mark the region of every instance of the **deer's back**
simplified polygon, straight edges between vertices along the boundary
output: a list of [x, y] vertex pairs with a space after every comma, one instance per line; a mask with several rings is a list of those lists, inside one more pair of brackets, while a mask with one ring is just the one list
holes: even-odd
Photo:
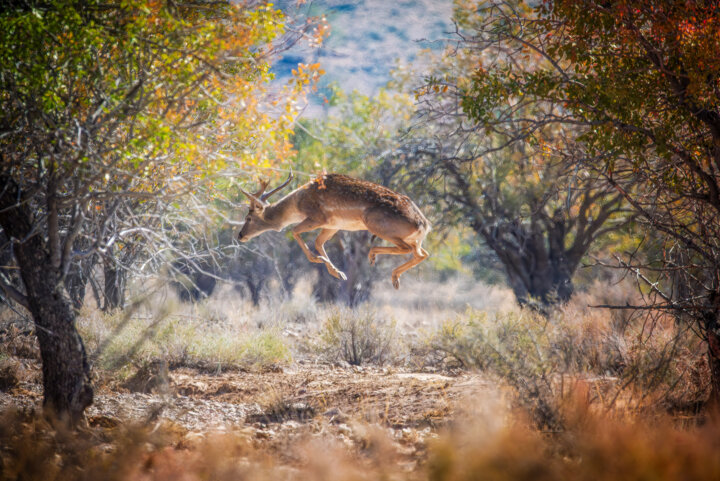
[[406, 196], [395, 192], [388, 188], [365, 180], [357, 179], [341, 174], [327, 174], [305, 185], [302, 198], [299, 205], [300, 209], [310, 211], [341, 212], [355, 216], [360, 219], [369, 208], [375, 211], [383, 211], [390, 215], [404, 219], [420, 228], [429, 230], [430, 224], [410, 198]]

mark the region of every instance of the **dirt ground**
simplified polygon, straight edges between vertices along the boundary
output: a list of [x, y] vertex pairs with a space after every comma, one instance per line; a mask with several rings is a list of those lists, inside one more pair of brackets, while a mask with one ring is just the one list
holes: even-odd
[[[172, 444], [179, 447], [192, 446], [216, 434], [231, 433], [251, 440], [252, 445], [282, 463], [295, 464], [292, 446], [302, 445], [316, 438], [344, 445], [350, 453], [362, 455], [371, 438], [391, 442], [394, 452], [406, 459], [408, 470], [422, 462], [429, 440], [434, 438], [470, 404], [467, 399], [484, 392], [497, 392], [497, 384], [475, 373], [437, 367], [415, 368], [410, 367], [353, 366], [343, 362], [331, 363], [294, 348], [292, 363], [264, 371], [215, 370], [208, 366], [198, 369], [188, 367], [166, 368], [145, 374], [133, 385], [124, 373], [95, 370], [95, 400], [86, 412], [88, 425], [112, 430], [117, 426], [135, 424], [174, 434]], [[37, 342], [28, 327], [17, 328], [10, 322], [0, 337], [10, 358], [2, 361], [12, 367], [7, 386], [0, 381], [0, 411], [7, 409], [38, 410], [42, 402], [42, 379]], [[403, 312], [402, 306], [386, 316], [398, 319], [399, 336], [408, 337], [416, 334], [428, 316], [417, 316], [417, 306], [411, 305]], [[301, 332], [314, 333], [313, 326], [286, 322], [282, 332], [290, 346], [301, 343]], [[232, 304], [219, 302], [232, 316], [243, 310]], [[439, 309], [435, 316], [443, 319], [450, 314]], [[140, 362], [131, 369], [137, 375]], [[450, 298], [444, 291], [437, 296]]]
[[[410, 465], [421, 458], [428, 439], [436, 436], [437, 430], [449, 422], [464, 399], [493, 387], [490, 382], [476, 374], [464, 373], [453, 375], [404, 371], [390, 368], [343, 366], [305, 362], [298, 362], [289, 367], [269, 372], [233, 372], [209, 373], [194, 369], [184, 368], [169, 371], [169, 383], [147, 393], [130, 391], [115, 381], [99, 386], [93, 404], [87, 411], [89, 425], [111, 428], [121, 423], [137, 423], [153, 426], [170, 425], [181, 434], [183, 442], [191, 443], [212, 433], [232, 431], [250, 437], [256, 445], [285, 457], [289, 451], [283, 448], [301, 437], [330, 436], [352, 448], [364, 445], [371, 430], [382, 430], [396, 445], [397, 450], [405, 454]], [[38, 408], [43, 398], [38, 376], [27, 376], [32, 380], [22, 382], [0, 396], [0, 409], [13, 406], [28, 409]], [[25, 361], [26, 374], [38, 368], [38, 364]]]

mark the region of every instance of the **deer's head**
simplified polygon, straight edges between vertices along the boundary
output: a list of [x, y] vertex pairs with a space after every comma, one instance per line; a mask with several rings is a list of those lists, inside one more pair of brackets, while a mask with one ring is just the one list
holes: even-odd
[[288, 185], [293, 178], [292, 170], [286, 181], [279, 186], [267, 193], [265, 191], [269, 181], [261, 181], [260, 189], [256, 192], [252, 194], [240, 189], [243, 194], [249, 199], [249, 210], [243, 226], [238, 235], [239, 242], [246, 242], [262, 233], [276, 228], [275, 224], [265, 221], [265, 211], [270, 205], [267, 201], [268, 198]]

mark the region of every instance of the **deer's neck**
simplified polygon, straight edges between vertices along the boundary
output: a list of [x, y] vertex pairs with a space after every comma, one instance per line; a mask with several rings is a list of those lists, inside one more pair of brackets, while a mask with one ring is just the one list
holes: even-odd
[[298, 210], [294, 195], [288, 195], [277, 202], [265, 208], [264, 216], [264, 220], [267, 224], [272, 226], [276, 230], [281, 230], [291, 224], [297, 223], [303, 219]]

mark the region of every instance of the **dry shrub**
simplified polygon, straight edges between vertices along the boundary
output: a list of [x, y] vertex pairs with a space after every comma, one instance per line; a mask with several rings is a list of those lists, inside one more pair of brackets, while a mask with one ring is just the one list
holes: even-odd
[[639, 406], [659, 404], [670, 410], [695, 410], [707, 400], [710, 390], [709, 382], [710, 378], [704, 343], [692, 330], [690, 325], [679, 322], [670, 313], [654, 311], [640, 311], [629, 309], [598, 309], [589, 306], [604, 305], [622, 306], [642, 304], [637, 288], [626, 282], [610, 284], [595, 282], [587, 291], [578, 293], [569, 304], [556, 314], [555, 324], [570, 326], [574, 324], [585, 339], [589, 333], [599, 333], [604, 340], [590, 345], [590, 349], [585, 348], [582, 342], [575, 342], [581, 349], [576, 350], [585, 358], [605, 359], [604, 362], [590, 363], [589, 372], [597, 374], [606, 373], [621, 377], [621, 385], [629, 388], [626, 393], [631, 397], [623, 400]]
[[518, 401], [533, 413], [534, 420], [540, 428], [561, 429], [563, 423], [559, 411], [562, 395], [558, 390], [556, 375], [568, 370], [560, 364], [569, 358], [557, 350], [552, 335], [554, 331], [545, 319], [530, 311], [516, 311], [490, 317], [487, 313], [469, 310], [459, 319], [446, 323], [426, 340], [428, 354], [451, 356], [466, 368], [476, 368], [498, 377], [517, 391]]
[[137, 364], [135, 373], [122, 383], [122, 387], [132, 392], [150, 393], [154, 392], [164, 394], [169, 392], [170, 385], [170, 381], [167, 362], [161, 359], [136, 363]]
[[17, 358], [9, 356], [0, 349], [0, 392], [4, 392], [9, 391], [19, 386], [21, 382], [26, 382], [39, 383], [42, 379], [42, 375], [37, 362], [25, 359]]
[[679, 427], [673, 418], [657, 413], [650, 417], [615, 411], [602, 415], [589, 411], [585, 402], [576, 400], [567, 407], [567, 430], [551, 435], [535, 430], [520, 415], [507, 419], [507, 410], [495, 404], [471, 417], [461, 417], [427, 446], [427, 458], [406, 466], [402, 453], [384, 429], [367, 424], [353, 435], [355, 451], [350, 451], [344, 442], [321, 435], [306, 435], [290, 440], [281, 453], [257, 443], [246, 431], [212, 434], [187, 433], [168, 426], [141, 428], [121, 425], [111, 429], [89, 428], [76, 432], [66, 431], [29, 415], [7, 414], [0, 420], [0, 479], [21, 479], [30, 481], [101, 480], [267, 480], [340, 481], [390, 479], [397, 480], [469, 481], [478, 479], [504, 481], [557, 480], [613, 481], [617, 480], [698, 481], [720, 479], [720, 426], [713, 421], [687, 429]]
[[[120, 425], [113, 428], [87, 428], [77, 431], [70, 431], [58, 425], [53, 425], [31, 413], [5, 412], [0, 419], [0, 480], [47, 481], [96, 481], [144, 480], [163, 481], [198, 481], [210, 479], [217, 481], [254, 480], [353, 480], [368, 479], [368, 468], [356, 462], [339, 443], [326, 438], [300, 439], [287, 447], [298, 454], [292, 458], [302, 460], [299, 466], [284, 465], [277, 461], [282, 456], [270, 457], [271, 452], [259, 449], [253, 439], [244, 431], [220, 433], [190, 433], [176, 429], [173, 425], [149, 427]], [[383, 450], [382, 461], [374, 464], [384, 466], [388, 453]], [[378, 473], [378, 469], [372, 469], [373, 476]]]
[[360, 365], [364, 363], [373, 363], [382, 364], [395, 356], [397, 335], [394, 321], [389, 321], [379, 318], [374, 311], [366, 308], [360, 308], [355, 310], [338, 308], [332, 311], [326, 319], [319, 334], [320, 340], [318, 347], [319, 351], [328, 359], [334, 361], [342, 360], [352, 365]]
[[251, 444], [248, 439], [240, 436], [215, 434], [206, 438], [193, 449], [177, 449], [170, 446], [155, 450], [145, 455], [141, 463], [135, 464], [126, 479], [142, 481], [173, 481], [177, 480], [186, 481], [194, 481], [209, 480], [226, 481], [258, 479], [258, 480], [273, 479], [269, 474], [271, 468], [264, 466], [261, 462], [249, 463], [246, 457], [253, 452]]
[[591, 400], [603, 403], [606, 408], [619, 401], [637, 408], [660, 402], [667, 407], [694, 406], [707, 396], [707, 385], [703, 380], [703, 350], [692, 333], [677, 324], [670, 316], [657, 314], [654, 318], [588, 307], [603, 303], [616, 305], [624, 299], [625, 291], [609, 288], [602, 291], [604, 299], [591, 292], [579, 295], [569, 304], [545, 317], [527, 310], [516, 310], [492, 315], [472, 310], [444, 324], [424, 340], [424, 344], [415, 351], [426, 355], [427, 362], [445, 361], [449, 358], [465, 367], [479, 369], [496, 376], [516, 390], [518, 402], [528, 409], [539, 427], [555, 430], [563, 428], [564, 424], [561, 408], [572, 388], [579, 383], [591, 386]]
[[7, 480], [21, 479], [25, 481], [95, 480], [102, 479], [108, 481], [131, 479], [132, 471], [142, 464], [148, 450], [153, 450], [168, 443], [167, 434], [161, 430], [152, 433], [144, 429], [135, 427], [112, 430], [88, 430], [72, 431], [60, 424], [54, 425], [30, 412], [26, 413], [7, 411], [0, 418], [0, 479]]
[[10, 322], [4, 322], [0, 330], [0, 342], [3, 352], [12, 357], [35, 360], [40, 360], [40, 351], [38, 342], [33, 330], [29, 324], [20, 324], [12, 321]]
[[585, 411], [582, 415], [571, 419], [563, 433], [549, 437], [518, 422], [512, 423], [489, 441], [484, 436], [471, 433], [474, 428], [472, 422], [450, 434], [441, 437], [435, 445], [431, 446], [428, 467], [429, 478], [437, 481], [504, 480], [574, 480], [613, 481], [617, 480], [694, 481], [720, 479], [720, 431], [715, 423], [686, 430], [676, 427], [670, 417], [656, 416], [650, 419], [642, 417], [596, 415]]
[[19, 362], [13, 359], [6, 358], [4, 359], [0, 359], [0, 391], [8, 391], [18, 386], [20, 382], [21, 378], [19, 370], [20, 370]]
[[286, 398], [280, 391], [270, 390], [260, 402], [261, 413], [247, 415], [245, 422], [249, 423], [259, 422], [264, 424], [275, 423], [280, 423], [291, 420], [296, 421], [307, 421], [311, 419], [315, 416], [315, 408], [307, 403]]
[[647, 479], [651, 477], [655, 480], [701, 480], [720, 479], [720, 431], [715, 424], [687, 430], [675, 428], [671, 418], [609, 420], [602, 417], [590, 418], [583, 428], [583, 436], [575, 436], [566, 444], [573, 447], [570, 453], [575, 462], [565, 467], [570, 477], [577, 479], [613, 480], [620, 479]]
[[[469, 439], [465, 436], [445, 436], [431, 447], [429, 460], [427, 464], [428, 477], [434, 481], [468, 481], [480, 479], [490, 481], [497, 480], [548, 481], [560, 479], [571, 479], [559, 477], [554, 463], [549, 459], [547, 447], [539, 434], [516, 427], [502, 432], [489, 442], [474, 437]], [[461, 438], [463, 443], [457, 443]]]

